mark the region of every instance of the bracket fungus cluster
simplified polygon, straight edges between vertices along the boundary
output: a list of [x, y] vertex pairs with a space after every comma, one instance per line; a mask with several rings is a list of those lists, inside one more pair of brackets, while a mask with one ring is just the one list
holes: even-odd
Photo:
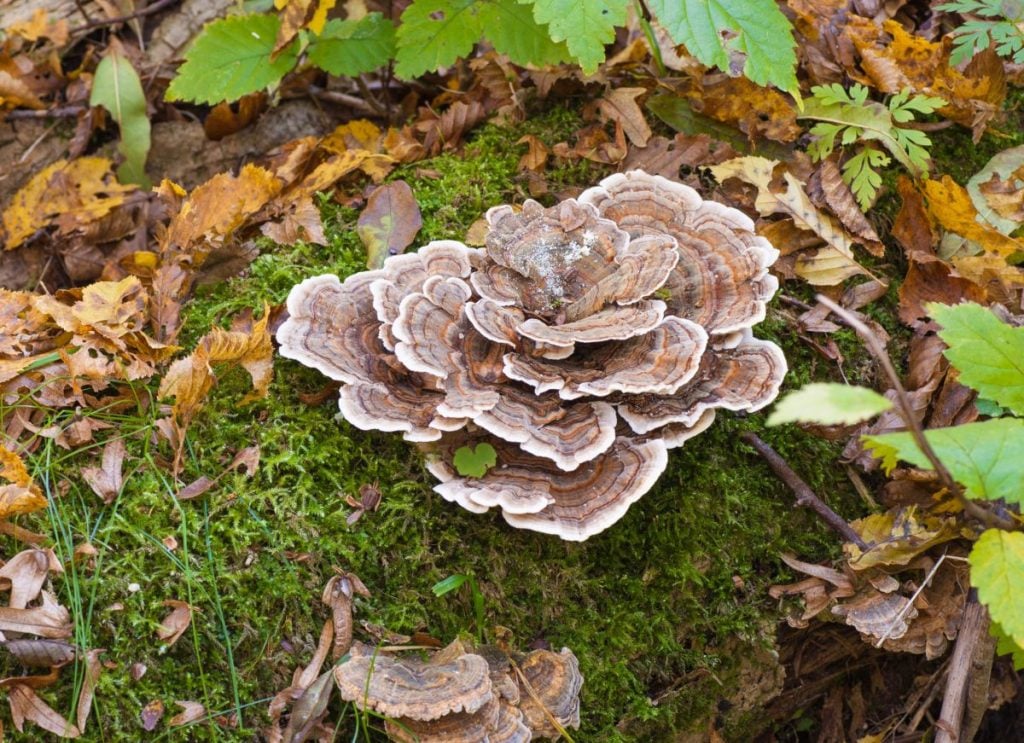
[[[579, 196], [548, 208], [528, 200], [519, 211], [505, 205], [489, 209], [486, 248], [473, 249], [453, 240], [434, 241], [415, 253], [389, 257], [382, 269], [355, 274], [343, 282], [331, 274], [311, 278], [294, 287], [286, 304], [290, 316], [277, 333], [282, 353], [341, 382], [340, 413], [359, 429], [399, 432], [428, 451], [429, 470], [442, 482], [434, 489], [474, 513], [497, 507], [511, 525], [581, 541], [613, 524], [657, 481], [667, 465], [667, 451], [711, 426], [716, 410], [756, 411], [775, 399], [787, 366], [778, 346], [752, 336], [751, 328], [763, 319], [778, 282], [767, 270], [779, 255], [742, 212], [701, 198], [693, 189], [661, 177], [633, 171], [611, 176]], [[461, 477], [452, 462], [454, 451], [484, 443], [494, 447], [498, 464], [480, 477]]]
[[389, 655], [362, 644], [354, 645], [349, 659], [335, 668], [333, 676], [343, 698], [363, 710], [371, 710], [386, 717], [386, 731], [391, 740], [422, 743], [521, 743], [540, 738], [557, 739], [566, 728], [579, 728], [579, 694], [583, 681], [575, 655], [566, 647], [559, 654], [549, 650], [534, 650], [515, 661], [495, 646], [483, 646], [470, 650], [457, 640], [427, 660]]

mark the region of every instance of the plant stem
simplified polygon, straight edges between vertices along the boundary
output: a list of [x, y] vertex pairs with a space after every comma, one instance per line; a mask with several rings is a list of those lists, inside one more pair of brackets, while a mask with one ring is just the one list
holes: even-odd
[[795, 494], [797, 506], [811, 508], [826, 524], [843, 537], [845, 541], [853, 543], [863, 551], [871, 548], [852, 527], [817, 496], [811, 488], [792, 470], [781, 456], [756, 434], [748, 431], [741, 434], [741, 439], [755, 448], [767, 462], [775, 473]]
[[918, 447], [929, 461], [945, 487], [958, 501], [968, 515], [989, 526], [1006, 529], [1015, 528], [1014, 524], [965, 497], [963, 490], [935, 453], [914, 413], [907, 391], [903, 386], [886, 350], [869, 328], [850, 312], [820, 293], [815, 299], [840, 318], [860, 335], [868, 349], [881, 366], [896, 393], [898, 409], [908, 430]]

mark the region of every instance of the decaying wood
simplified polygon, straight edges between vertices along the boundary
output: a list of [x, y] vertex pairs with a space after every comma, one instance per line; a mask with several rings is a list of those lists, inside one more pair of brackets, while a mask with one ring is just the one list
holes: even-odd
[[[967, 602], [950, 665], [940, 718], [936, 725], [935, 743], [970, 743], [980, 721], [980, 714], [985, 708], [971, 710], [971, 719], [965, 719], [964, 713], [969, 697], [974, 701], [980, 696], [984, 700], [987, 696], [988, 679], [990, 675], [993, 651], [991, 644], [987, 643], [989, 620], [986, 608], [978, 602], [976, 591], [972, 589]], [[979, 681], [984, 687], [984, 694], [979, 694]]]

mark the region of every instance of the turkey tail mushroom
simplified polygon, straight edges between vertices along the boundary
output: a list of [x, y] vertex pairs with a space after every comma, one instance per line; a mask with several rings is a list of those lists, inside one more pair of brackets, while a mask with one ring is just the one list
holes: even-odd
[[[659, 478], [666, 466], [668, 452], [712, 425], [716, 410], [755, 412], [777, 397], [787, 366], [777, 345], [754, 337], [751, 329], [762, 320], [779, 283], [768, 271], [779, 255], [742, 212], [704, 199], [687, 186], [637, 170], [611, 176], [579, 196], [548, 208], [528, 200], [519, 212], [507, 205], [488, 210], [486, 248], [474, 250], [452, 240], [431, 242], [417, 253], [389, 257], [381, 268], [340, 280], [333, 276], [312, 277], [294, 288], [287, 303], [290, 316], [277, 333], [282, 353], [341, 382], [340, 410], [357, 428], [399, 432], [425, 449], [441, 495], [478, 514], [496, 506], [511, 525], [582, 541], [615, 523]], [[478, 478], [460, 475], [452, 459], [461, 446], [486, 441], [498, 452], [497, 465]]]

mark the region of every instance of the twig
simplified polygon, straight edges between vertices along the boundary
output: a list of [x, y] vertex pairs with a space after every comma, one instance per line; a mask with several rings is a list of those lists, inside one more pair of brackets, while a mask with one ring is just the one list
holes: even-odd
[[851, 526], [818, 497], [808, 485], [792, 470], [781, 456], [757, 435], [749, 431], [741, 434], [741, 439], [755, 448], [768, 463], [778, 478], [784, 482], [796, 495], [796, 505], [812, 509], [829, 526], [847, 541], [856, 544], [862, 551], [870, 548]]
[[157, 1], [130, 14], [105, 19], [91, 20], [83, 25], [72, 30], [72, 35], [76, 35], [99, 27], [114, 25], [139, 18], [156, 13], [170, 6], [179, 2], [179, 0], [157, 0]]
[[377, 113], [376, 109], [369, 103], [361, 98], [340, 92], [327, 90], [315, 85], [309, 85], [308, 92], [316, 98], [322, 100], [347, 106], [363, 111], [371, 113]]
[[968, 686], [971, 680], [976, 652], [980, 643], [987, 634], [989, 621], [985, 607], [978, 602], [976, 591], [972, 589], [969, 593], [950, 665], [940, 718], [936, 725], [936, 734], [933, 743], [968, 743], [960, 738]]
[[922, 583], [910, 598], [908, 602], [891, 622], [875, 645], [876, 649], [881, 648], [884, 643], [889, 637], [891, 633], [896, 626], [905, 616], [913, 606], [919, 595], [928, 585], [941, 565], [946, 560], [946, 551], [944, 551], [940, 558], [933, 566], [926, 576]]
[[901, 416], [908, 430], [918, 447], [929, 461], [945, 487], [959, 502], [967, 514], [989, 526], [1007, 529], [1015, 528], [1015, 524], [982, 507], [966, 498], [962, 489], [935, 453], [914, 413], [907, 391], [903, 386], [887, 352], [869, 328], [851, 313], [820, 293], [816, 300], [844, 321], [860, 335], [868, 349], [878, 362], [896, 393], [896, 401]]
[[72, 106], [56, 107], [51, 109], [37, 110], [26, 110], [20, 109], [7, 112], [5, 116], [5, 120], [24, 120], [54, 118], [75, 118], [88, 108], [77, 105]]

